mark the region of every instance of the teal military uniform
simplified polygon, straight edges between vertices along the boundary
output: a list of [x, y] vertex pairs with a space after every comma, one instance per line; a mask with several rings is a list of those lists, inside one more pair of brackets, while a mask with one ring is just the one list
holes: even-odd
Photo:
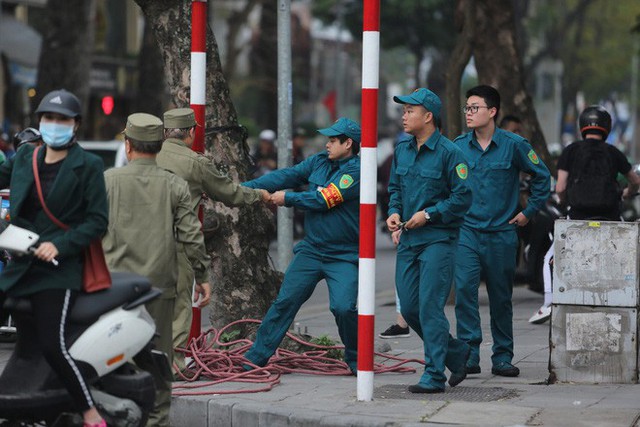
[[396, 284], [402, 316], [424, 341], [425, 369], [418, 386], [428, 389], [444, 389], [446, 378], [444, 374], [445, 364], [452, 372], [464, 370], [465, 356], [469, 346], [449, 334], [449, 323], [444, 313], [444, 308], [450, 292], [453, 270], [453, 258], [459, 231], [464, 215], [471, 203], [471, 193], [466, 184], [468, 170], [461, 152], [453, 143], [436, 130], [418, 150], [415, 137], [410, 137], [399, 142], [396, 146], [388, 189], [390, 195], [389, 216], [398, 213], [403, 221], [410, 219], [415, 213], [425, 210], [431, 218], [423, 227], [406, 230], [402, 233], [398, 247], [396, 271]]
[[324, 152], [308, 158], [294, 167], [275, 171], [254, 180], [244, 183], [247, 187], [265, 189], [269, 192], [308, 185], [309, 191], [299, 192], [286, 192], [285, 205], [305, 209], [305, 238], [294, 247], [294, 257], [287, 270], [277, 298], [268, 311], [257, 333], [256, 341], [244, 357], [256, 365], [264, 366], [275, 352], [300, 307], [312, 294], [319, 280], [326, 279], [329, 291], [330, 309], [335, 317], [340, 337], [345, 347], [345, 361], [355, 373], [357, 358], [357, 297], [360, 169], [360, 158], [356, 156], [332, 162]]
[[519, 184], [519, 173], [524, 172], [532, 175], [531, 194], [526, 207], [522, 212], [529, 219], [541, 208], [549, 197], [550, 185], [550, 175], [548, 170], [525, 139], [515, 134], [496, 128], [487, 150], [482, 150], [473, 131], [460, 136], [454, 141], [464, 154], [469, 166], [469, 183], [473, 196], [473, 202], [462, 226], [457, 250], [455, 270], [457, 337], [469, 343], [473, 349], [468, 366], [477, 367], [479, 363], [479, 348], [482, 336], [478, 305], [478, 290], [481, 277], [485, 278], [489, 297], [493, 348], [492, 363], [494, 368], [510, 364], [513, 358], [512, 291], [518, 244], [516, 225], [508, 223], [518, 212]]

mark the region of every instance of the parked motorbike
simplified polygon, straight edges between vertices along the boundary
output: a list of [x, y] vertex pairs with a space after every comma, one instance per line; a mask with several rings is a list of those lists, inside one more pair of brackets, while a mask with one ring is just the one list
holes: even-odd
[[[112, 273], [112, 288], [90, 294], [79, 294], [69, 317], [69, 326], [66, 332], [69, 351], [90, 387], [98, 410], [110, 426], [127, 427], [144, 426], [155, 401], [155, 381], [161, 378], [171, 380], [171, 374], [167, 355], [152, 349], [151, 341], [155, 334], [155, 323], [143, 305], [160, 295], [161, 291], [153, 288], [146, 277], [128, 273]], [[17, 339], [15, 348], [0, 378], [0, 426], [21, 426], [30, 423], [44, 423], [50, 426], [82, 426], [82, 416], [74, 412], [73, 401], [43, 356], [37, 340], [29, 299], [7, 297], [3, 309], [9, 311], [17, 326]], [[9, 249], [14, 256], [31, 256], [27, 253], [37, 244], [38, 235], [11, 225], [0, 234], [0, 249]], [[22, 231], [31, 244], [20, 245], [19, 238], [12, 237], [8, 245], [6, 234]]]

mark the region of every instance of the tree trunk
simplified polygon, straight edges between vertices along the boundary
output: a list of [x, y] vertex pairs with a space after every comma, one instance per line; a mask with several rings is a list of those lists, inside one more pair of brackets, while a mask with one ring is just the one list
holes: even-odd
[[[164, 67], [163, 58], [161, 53], [153, 31], [150, 25], [145, 25], [144, 28], [142, 44], [140, 53], [138, 57], [138, 91], [135, 101], [135, 111], [141, 111], [161, 117], [164, 111], [164, 107], [167, 103], [167, 89], [163, 71]], [[149, 76], [154, 76], [154, 78], [149, 78]]]
[[38, 68], [37, 95], [33, 100], [36, 104], [32, 106], [34, 111], [42, 97], [50, 91], [63, 88], [75, 94], [80, 99], [83, 110], [83, 116], [86, 116], [90, 87], [90, 75], [92, 51], [94, 43], [94, 34], [95, 0], [48, 0], [46, 7], [46, 18], [41, 32], [43, 36], [42, 45]]
[[526, 134], [531, 135], [530, 142], [548, 167], [553, 167], [543, 134], [533, 104], [533, 100], [526, 89], [523, 68], [523, 63], [517, 48], [516, 33], [513, 11], [511, 0], [492, 0], [483, 2], [476, 2], [476, 12], [475, 16], [476, 34], [474, 48], [474, 57], [480, 83], [490, 85], [498, 89], [501, 95], [501, 115], [512, 114], [521, 118]]
[[451, 55], [449, 64], [446, 71], [446, 91], [445, 114], [446, 118], [445, 131], [449, 139], [453, 139], [462, 133], [461, 94], [461, 81], [464, 70], [468, 63], [472, 55], [473, 48], [475, 7], [476, 3], [474, 0], [459, 0], [456, 8], [455, 19], [459, 34], [455, 45]]
[[[212, 258], [212, 274], [211, 283], [213, 288], [211, 321], [213, 326], [219, 327], [239, 318], [262, 318], [275, 296], [281, 276], [269, 266], [267, 233], [271, 231], [271, 213], [263, 206], [232, 208], [208, 201], [205, 208], [204, 226], [207, 248]], [[246, 142], [246, 130], [238, 125], [237, 114], [230, 98], [228, 85], [223, 75], [216, 42], [211, 29], [207, 27], [207, 74], [206, 81], [207, 99], [205, 124], [206, 128], [206, 154], [212, 156], [219, 167], [233, 179], [242, 181], [247, 178], [248, 150]], [[190, 51], [191, 3], [179, 0], [135, 0], [142, 9], [147, 23], [151, 26], [158, 41], [165, 65], [165, 76], [174, 104], [179, 107], [188, 107], [190, 87]]]
[[447, 72], [447, 97], [446, 101], [447, 123], [447, 134], [452, 138], [460, 134], [461, 124], [460, 101], [460, 84], [462, 73], [472, 55], [475, 59], [479, 83], [490, 85], [499, 90], [501, 97], [501, 117], [507, 114], [512, 114], [521, 118], [525, 131], [531, 136], [530, 142], [547, 166], [554, 172], [554, 164], [551, 160], [543, 134], [533, 105], [533, 101], [526, 88], [523, 63], [518, 49], [512, 0], [489, 0], [481, 2], [470, 0], [458, 0], [456, 16], [460, 21], [456, 23], [459, 33]]

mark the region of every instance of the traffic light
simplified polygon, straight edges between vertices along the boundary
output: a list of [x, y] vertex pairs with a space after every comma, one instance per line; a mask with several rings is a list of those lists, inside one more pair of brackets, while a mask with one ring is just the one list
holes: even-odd
[[102, 98], [101, 103], [101, 107], [104, 114], [108, 116], [109, 114], [110, 116], [113, 111], [114, 107], [114, 100], [113, 96], [108, 95], [103, 97]]

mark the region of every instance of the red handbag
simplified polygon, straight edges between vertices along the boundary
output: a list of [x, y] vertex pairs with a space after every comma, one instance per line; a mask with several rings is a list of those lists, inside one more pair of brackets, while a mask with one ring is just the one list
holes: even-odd
[[[90, 241], [90, 245], [84, 249], [83, 270], [83, 291], [89, 293], [98, 291], [109, 288], [112, 282], [110, 273], [107, 266], [100, 237]], [[56, 225], [64, 230], [71, 228], [57, 219], [49, 210], [45, 203], [40, 182], [37, 163], [37, 154], [40, 148], [38, 146], [33, 153], [32, 163], [37, 193], [43, 209], [46, 214]]]

